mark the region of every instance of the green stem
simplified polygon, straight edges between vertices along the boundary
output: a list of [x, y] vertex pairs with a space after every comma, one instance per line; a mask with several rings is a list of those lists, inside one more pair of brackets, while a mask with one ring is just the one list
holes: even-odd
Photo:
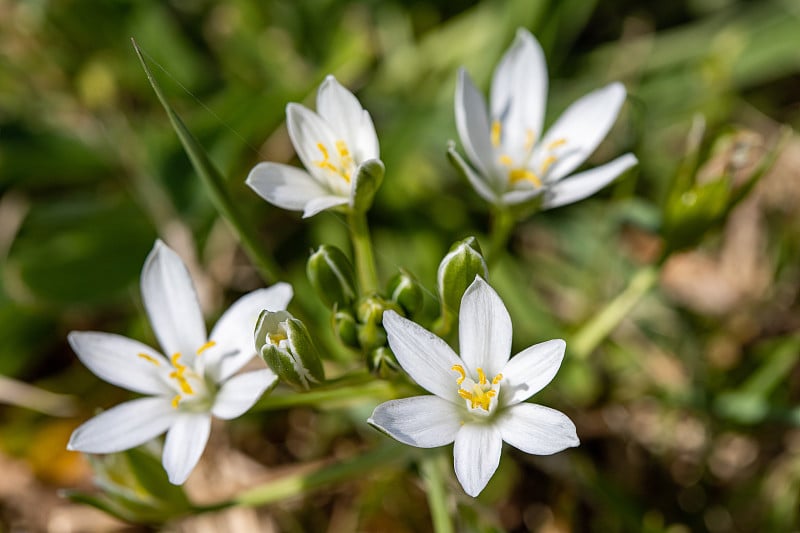
[[137, 43], [132, 40], [133, 46], [149, 81], [158, 99], [162, 105], [193, 167], [200, 177], [217, 211], [227, 220], [246, 252], [254, 263], [265, 282], [271, 283], [281, 278], [281, 269], [270, 255], [260, 246], [258, 237], [251, 224], [247, 223], [241, 213], [234, 204], [225, 186], [225, 181], [206, 153], [178, 115], [174, 112], [149, 68]]
[[489, 248], [486, 255], [487, 266], [491, 266], [496, 261], [506, 248], [515, 223], [514, 217], [509, 210], [503, 207], [494, 208], [489, 239]]
[[591, 353], [617, 326], [632, 310], [640, 300], [657, 283], [659, 271], [657, 266], [649, 265], [638, 270], [631, 279], [627, 287], [588, 322], [581, 327], [575, 334], [568, 345], [573, 356], [585, 360]]
[[330, 407], [368, 400], [374, 401], [395, 398], [397, 394], [397, 387], [390, 382], [377, 380], [371, 378], [368, 382], [356, 385], [326, 389], [319, 389], [303, 393], [273, 394], [264, 397], [253, 407], [251, 411], [264, 411], [277, 410], [301, 406], [323, 406]]
[[359, 282], [361, 296], [367, 296], [376, 292], [378, 288], [378, 284], [375, 263], [366, 216], [366, 212], [357, 212], [353, 210], [348, 213], [348, 224], [355, 257], [355, 266]]
[[230, 500], [205, 506], [194, 507], [194, 512], [208, 512], [235, 506], [247, 506], [251, 507], [264, 505], [301, 495], [307, 495], [311, 492], [328, 485], [361, 477], [375, 469], [408, 457], [410, 448], [400, 446], [392, 442], [379, 448], [357, 456], [349, 460], [321, 467], [314, 470], [290, 475], [266, 483], [260, 486], [247, 490]]
[[453, 533], [454, 530], [448, 507], [447, 494], [439, 465], [439, 460], [440, 454], [433, 452], [425, 455], [420, 463], [421, 475], [424, 483], [433, 524], [433, 529], [435, 533]]

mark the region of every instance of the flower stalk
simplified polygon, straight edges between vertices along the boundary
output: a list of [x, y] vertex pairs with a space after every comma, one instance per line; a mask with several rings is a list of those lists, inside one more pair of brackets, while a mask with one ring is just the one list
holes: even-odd
[[355, 259], [355, 266], [359, 287], [360, 295], [363, 297], [376, 293], [378, 288], [378, 281], [373, 251], [365, 212], [362, 212], [353, 210], [348, 213], [347, 218]]

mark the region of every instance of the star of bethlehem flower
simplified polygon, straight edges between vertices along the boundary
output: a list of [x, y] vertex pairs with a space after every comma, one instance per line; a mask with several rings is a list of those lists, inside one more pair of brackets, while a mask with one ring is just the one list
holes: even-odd
[[234, 375], [256, 354], [253, 338], [253, 330], [260, 310], [284, 310], [293, 295], [291, 286], [281, 283], [249, 293], [238, 300], [224, 313], [208, 336], [191, 277], [179, 256], [162, 242], [157, 241], [145, 262], [141, 277], [142, 299], [152, 327], [165, 355], [138, 341], [114, 334], [97, 332], [71, 332], [68, 337], [69, 343], [83, 364], [99, 377], [110, 383], [148, 396], [123, 403], [99, 414], [76, 429], [70, 439], [67, 449], [89, 453], [112, 453], [136, 447], [166, 432], [162, 462], [172, 484], [182, 484], [196, 465], [208, 440], [212, 416], [222, 419], [236, 418], [248, 410], [262, 394], [276, 384], [277, 377], [269, 368]]
[[570, 175], [579, 166], [594, 152], [613, 124], [626, 97], [626, 92], [622, 83], [612, 83], [583, 97], [571, 105], [545, 133], [543, 127], [548, 85], [547, 67], [541, 46], [527, 30], [519, 29], [514, 42], [502, 58], [493, 75], [489, 108], [464, 69], [459, 70], [455, 98], [455, 110], [457, 130], [462, 144], [472, 166], [467, 165], [451, 144], [448, 154], [465, 175], [479, 195], [489, 202], [501, 206], [522, 203], [541, 195], [542, 209], [548, 209], [575, 202], [595, 193], [637, 162], [636, 156], [628, 153], [602, 166]]
[[399, 441], [416, 447], [431, 448], [454, 443], [454, 468], [458, 480], [469, 495], [476, 496], [483, 490], [499, 464], [503, 441], [529, 454], [548, 455], [579, 444], [575, 426], [562, 412], [539, 405], [524, 402], [551, 381], [560, 366], [565, 350], [565, 341], [556, 339], [533, 345], [510, 359], [512, 332], [511, 321], [503, 302], [492, 288], [479, 275], [465, 293], [461, 302], [459, 329], [460, 358], [442, 339], [392, 311], [385, 311], [383, 321], [390, 345], [403, 369], [422, 387], [433, 394], [389, 401], [377, 406], [368, 422]]
[[353, 94], [343, 87], [333, 76], [329, 75], [320, 86], [317, 97], [317, 113], [297, 103], [289, 103], [286, 109], [288, 133], [299, 158], [305, 167], [306, 171], [287, 165], [270, 162], [259, 163], [251, 171], [246, 182], [254, 191], [267, 201], [283, 209], [303, 211], [303, 217], [309, 217], [327, 209], [337, 207], [352, 208], [356, 202], [357, 182], [366, 167], [378, 165], [382, 171], [383, 166], [379, 159], [379, 145], [372, 119]]

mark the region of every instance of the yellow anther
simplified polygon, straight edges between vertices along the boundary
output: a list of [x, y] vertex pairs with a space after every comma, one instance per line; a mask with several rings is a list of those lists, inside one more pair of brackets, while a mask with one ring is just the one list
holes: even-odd
[[538, 187], [542, 185], [541, 181], [538, 176], [531, 171], [523, 168], [512, 169], [509, 173], [509, 179], [512, 185], [520, 181], [529, 181]]
[[487, 384], [487, 380], [484, 372], [482, 368], [478, 367], [477, 372], [479, 377], [479, 381], [480, 385], [485, 385]]
[[181, 370], [179, 369], [185, 368], [185, 366], [178, 362], [181, 356], [180, 352], [177, 352], [172, 355], [170, 359], [172, 364], [175, 368]]
[[509, 166], [509, 167], [513, 165], [513, 161], [511, 157], [506, 154], [504, 154], [499, 157], [499, 163], [505, 166]]
[[194, 394], [194, 390], [189, 383], [184, 374], [188, 367], [179, 362], [181, 355], [178, 351], [171, 356], [172, 365], [175, 367], [175, 370], [169, 374], [169, 377], [177, 381], [182, 392], [186, 394]]
[[137, 356], [155, 365], [156, 366], [160, 366], [160, 362], [155, 358], [145, 353], [138, 353]]
[[336, 141], [335, 145], [340, 157], [342, 166], [338, 167], [331, 162], [329, 152], [325, 145], [321, 143], [317, 143], [317, 147], [323, 155], [323, 161], [315, 161], [314, 164], [323, 169], [333, 172], [349, 183], [350, 181], [350, 174], [346, 167], [349, 167], [353, 162], [346, 145], [343, 141]]
[[460, 385], [462, 384], [466, 377], [466, 374], [464, 368], [460, 365], [455, 365], [450, 369], [457, 372], [461, 375], [460, 376], [456, 381], [457, 384]]
[[542, 163], [540, 171], [543, 174], [547, 172], [551, 165], [557, 161], [557, 158], [554, 156], [548, 156]]
[[329, 154], [327, 149], [324, 144], [321, 143], [317, 143], [317, 147], [323, 155], [324, 161], [328, 161], [329, 159]]
[[494, 120], [491, 126], [491, 141], [492, 145], [496, 147], [500, 145], [501, 139], [501, 134], [502, 126], [499, 120]]
[[492, 383], [494, 385], [498, 384], [503, 378], [503, 376], [502, 374], [498, 374], [493, 378]]
[[458, 389], [458, 394], [463, 398], [467, 400], [472, 400], [473, 398], [473, 394], [463, 389]]
[[546, 148], [551, 151], [557, 148], [566, 144], [566, 139], [562, 138], [556, 140], [549, 143]]
[[180, 401], [182, 400], [181, 395], [177, 395], [172, 399], [171, 404], [174, 409], [177, 409]]
[[338, 140], [335, 144], [338, 152], [341, 158], [346, 159], [350, 159], [350, 154], [346, 144], [343, 140]]
[[205, 351], [215, 346], [216, 342], [212, 340], [210, 340], [197, 349], [196, 353], [198, 356], [202, 354]]
[[525, 149], [526, 151], [530, 151], [533, 147], [535, 143], [535, 135], [532, 129], [527, 129], [526, 132], [525, 145]]
[[272, 345], [279, 345], [280, 341], [289, 339], [288, 338], [284, 331], [279, 331], [275, 333], [270, 333], [267, 335]]

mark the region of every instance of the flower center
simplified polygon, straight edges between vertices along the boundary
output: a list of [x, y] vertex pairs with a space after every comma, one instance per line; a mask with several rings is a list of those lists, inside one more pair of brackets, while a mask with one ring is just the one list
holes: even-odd
[[[552, 153], [558, 148], [566, 144], [566, 139], [561, 138], [549, 143], [545, 148], [547, 155], [542, 161], [537, 173], [529, 167], [530, 160], [533, 155], [536, 144], [536, 138], [533, 130], [527, 129], [525, 133], [525, 139], [522, 154], [522, 164], [516, 164], [515, 160], [507, 153], [502, 153], [498, 158], [498, 162], [507, 169], [508, 182], [512, 185], [525, 181], [532, 183], [537, 188], [542, 186], [542, 177], [559, 158]], [[502, 124], [500, 120], [494, 120], [491, 127], [491, 144], [498, 149], [502, 143]]]
[[[181, 363], [180, 359], [182, 356], [180, 352], [176, 352], [170, 358], [170, 362], [174, 370], [168, 374], [168, 378], [173, 380], [180, 392], [174, 396], [171, 402], [173, 408], [177, 409], [184, 396], [193, 396], [197, 394], [196, 388], [201, 388], [205, 389], [203, 377], [190, 367]], [[196, 355], [199, 356], [209, 349], [216, 345], [215, 341], [208, 341], [196, 350]], [[160, 362], [150, 355], [143, 353], [138, 353], [139, 357], [157, 366], [160, 366]]]
[[492, 407], [492, 399], [497, 396], [499, 389], [499, 383], [503, 378], [502, 374], [497, 374], [490, 382], [487, 378], [482, 368], [477, 368], [478, 380], [477, 382], [467, 376], [463, 366], [459, 365], [454, 365], [451, 369], [459, 374], [456, 383], [459, 386], [458, 393], [467, 403], [469, 409], [474, 410], [480, 409], [488, 413]]
[[321, 153], [323, 158], [322, 160], [314, 162], [317, 166], [331, 172], [345, 181], [350, 184], [351, 178], [351, 174], [354, 161], [350, 153], [346, 143], [342, 140], [335, 141], [335, 152], [338, 160], [335, 164], [332, 160], [329, 149], [321, 142], [317, 142], [317, 147]]

